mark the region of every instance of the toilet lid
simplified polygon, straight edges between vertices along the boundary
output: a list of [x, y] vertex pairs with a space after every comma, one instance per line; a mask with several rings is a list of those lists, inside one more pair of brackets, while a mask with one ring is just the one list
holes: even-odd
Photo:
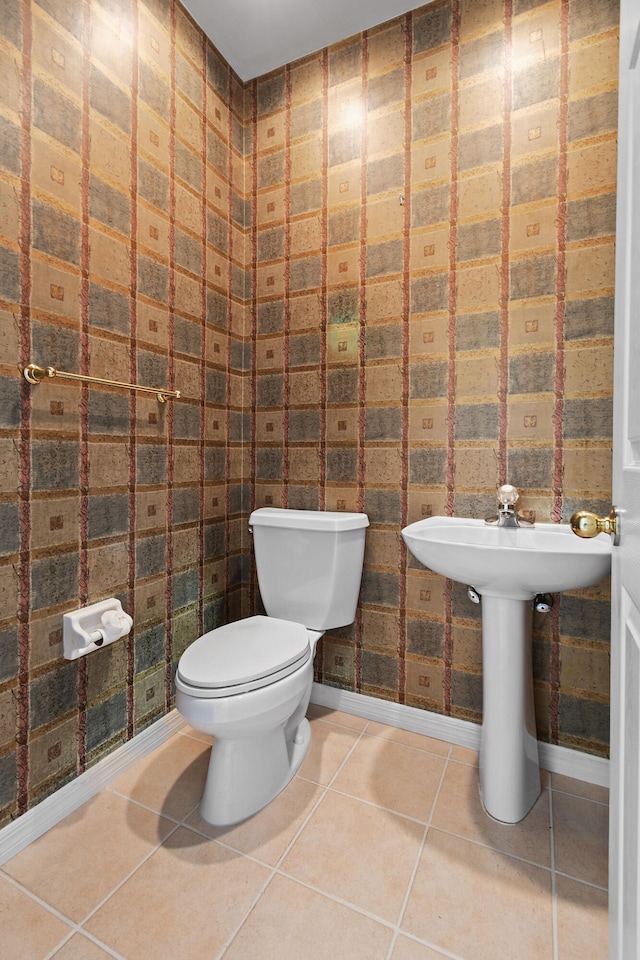
[[241, 687], [245, 690], [254, 689], [286, 676], [295, 671], [309, 659], [311, 651], [307, 629], [302, 624], [261, 616], [256, 616], [228, 624], [204, 634], [182, 653], [178, 666], [178, 677], [187, 684], [201, 689], [216, 690]]

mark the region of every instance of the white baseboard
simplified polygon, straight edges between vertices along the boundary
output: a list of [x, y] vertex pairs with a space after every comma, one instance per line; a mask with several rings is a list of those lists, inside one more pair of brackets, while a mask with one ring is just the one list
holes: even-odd
[[14, 856], [107, 786], [134, 764], [170, 738], [186, 724], [175, 709], [158, 720], [73, 780], [56, 791], [0, 831], [0, 866]]
[[[14, 856], [107, 786], [144, 756], [169, 739], [185, 725], [183, 718], [173, 710], [69, 783], [65, 785], [14, 821], [0, 830], [0, 866]], [[311, 698], [312, 703], [428, 736], [475, 750], [479, 749], [480, 725], [437, 714], [417, 708], [314, 683]], [[540, 766], [549, 771], [605, 787], [609, 786], [609, 761], [560, 746], [539, 742]]]
[[[444, 716], [417, 708], [343, 690], [314, 682], [311, 698], [312, 703], [352, 714], [472, 749], [479, 750], [481, 726], [471, 722]], [[548, 771], [605, 787], [609, 787], [609, 761], [605, 759], [560, 746], [538, 741], [540, 767]]]

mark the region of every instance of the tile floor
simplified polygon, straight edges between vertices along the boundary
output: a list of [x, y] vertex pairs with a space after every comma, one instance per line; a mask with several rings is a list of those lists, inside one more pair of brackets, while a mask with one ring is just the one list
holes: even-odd
[[0, 954], [4, 960], [104, 960], [109, 957], [139, 960], [437, 960], [603, 960], [606, 956], [607, 791], [566, 778], [547, 775], [541, 797], [522, 825], [504, 826], [486, 817], [478, 801], [476, 755], [469, 750], [342, 713], [312, 707], [313, 744], [299, 774], [268, 808], [235, 828], [212, 828], [199, 817], [198, 803], [207, 765], [208, 741], [187, 727], [137, 764], [88, 803], [0, 868]]

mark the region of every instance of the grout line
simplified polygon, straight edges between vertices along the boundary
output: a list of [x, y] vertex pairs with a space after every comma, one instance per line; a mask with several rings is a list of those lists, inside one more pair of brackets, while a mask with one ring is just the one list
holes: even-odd
[[187, 730], [183, 728], [175, 732], [184, 737], [186, 737], [199, 743], [205, 744], [206, 746], [211, 747], [213, 742], [213, 738], [205, 739], [204, 738], [206, 735], [197, 736], [197, 731]]
[[610, 805], [608, 801], [604, 801], [598, 800], [565, 790], [550, 787], [549, 789], [556, 793], [576, 799], [606, 807], [608, 809]]
[[256, 906], [277, 872], [280, 864], [286, 856], [327, 792], [328, 788], [324, 787], [321, 794], [313, 805], [310, 811], [275, 865], [267, 865], [262, 861], [258, 861], [252, 856], [234, 848], [228, 848], [240, 853], [242, 857], [268, 867], [270, 872], [264, 883], [247, 909], [245, 913], [225, 942], [217, 956], [217, 960], [221, 960], [226, 951], [242, 928], [253, 910]]
[[[221, 838], [213, 838], [187, 822], [198, 807], [198, 802], [180, 819], [165, 814], [107, 785], [103, 789], [173, 825], [169, 831], [111, 891], [77, 924], [1, 869], [0, 874], [32, 900], [70, 927], [68, 934], [43, 960], [51, 960], [77, 933], [89, 939], [116, 960], [127, 960], [91, 934], [83, 927], [182, 826], [207, 842], [212, 842], [267, 870], [267, 877], [243, 916], [216, 956], [216, 960], [221, 960], [276, 875], [308, 889], [391, 930], [393, 935], [385, 960], [390, 960], [400, 935], [422, 945], [451, 960], [464, 960], [456, 954], [404, 931], [402, 925], [441, 793], [446, 772], [450, 763], [463, 764], [452, 757], [454, 746], [450, 744], [447, 756], [436, 754], [371, 733], [371, 723], [367, 720], [360, 731], [320, 718], [313, 718], [314, 722], [323, 723], [353, 734], [353, 742], [327, 783], [323, 784], [296, 774], [297, 778], [318, 788], [318, 796], [278, 860], [273, 866], [227, 843]], [[329, 791], [365, 804], [424, 827], [422, 836], [397, 920], [393, 923], [290, 874], [282, 867], [286, 858]], [[334, 784], [364, 736], [388, 743], [406, 746], [417, 754], [443, 760], [442, 770], [426, 822], [337, 789]], [[441, 832], [543, 870], [549, 870], [551, 878], [553, 960], [560, 960], [558, 941], [557, 892], [556, 877], [561, 876], [606, 893], [606, 888], [556, 870], [553, 824], [553, 794], [576, 796], [563, 790], [554, 790], [550, 784], [546, 788], [549, 794], [550, 850], [550, 868], [454, 832], [437, 828]], [[603, 807], [608, 804], [590, 798], [578, 797]]]
[[[332, 784], [341, 771], [362, 737], [364, 732], [368, 726], [367, 722], [354, 741], [346, 755], [334, 774], [329, 780], [327, 784], [316, 784], [322, 788], [322, 793], [317, 799], [311, 810], [292, 838], [286, 849], [275, 865], [274, 870], [278, 869], [286, 857], [322, 801], [326, 795]], [[317, 781], [305, 781], [315, 783]]]
[[[307, 714], [307, 718], [310, 722], [328, 724], [326, 725], [334, 726], [351, 731], [355, 734], [360, 734], [371, 721], [361, 717], [356, 718], [361, 719], [364, 721], [362, 728], [358, 728], [342, 723], [337, 720], [328, 718], [327, 716], [316, 716]], [[355, 713], [350, 715], [356, 717]]]
[[[322, 784], [299, 777], [306, 782], [310, 782], [322, 788], [322, 792], [317, 798], [311, 809], [301, 824], [277, 862], [272, 868], [264, 884], [233, 931], [225, 942], [216, 960], [222, 960], [225, 953], [239, 932], [271, 882], [275, 875], [289, 876], [280, 870], [280, 866], [288, 854], [327, 793], [329, 786], [337, 776], [355, 748], [369, 724], [368, 720], [361, 731], [351, 731], [358, 734], [357, 735], [348, 752], [327, 785]], [[242, 856], [248, 859], [254, 859], [243, 853]]]
[[63, 947], [67, 945], [72, 938], [78, 931], [77, 927], [76, 929], [70, 930], [67, 936], [54, 947], [44, 958], [44, 960], [51, 960]]
[[555, 870], [556, 876], [564, 878], [591, 888], [602, 892], [608, 894], [608, 888], [572, 875], [559, 870]]
[[[374, 733], [367, 733], [366, 736], [372, 739], [376, 739], [388, 744], [392, 744], [412, 750], [422, 755], [426, 754], [440, 759], [448, 760], [450, 757], [452, 745], [448, 745], [448, 750], [444, 753], [436, 753], [427, 749], [412, 745], [396, 739], [380, 736]], [[464, 764], [464, 761], [456, 761], [456, 762]], [[420, 733], [415, 736], [422, 736]], [[429, 739], [427, 736], [425, 739]]]
[[183, 824], [185, 819], [191, 816], [197, 805], [190, 809], [185, 818], [180, 819], [164, 813], [138, 800], [120, 792], [111, 786], [107, 786], [105, 790], [153, 814], [178, 826]]
[[80, 934], [89, 940], [109, 955], [117, 960], [127, 960], [127, 958], [105, 943], [87, 931], [82, 930]]
[[526, 858], [517, 854], [501, 849], [493, 844], [485, 843], [448, 829], [439, 826], [433, 828], [440, 833], [462, 840], [466, 842], [494, 852], [495, 853], [548, 872], [552, 869], [550, 865], [546, 865]]
[[329, 789], [337, 778], [346, 764], [360, 741], [363, 737], [369, 727], [370, 721], [367, 720], [361, 731], [359, 731], [357, 736], [340, 764], [326, 785], [326, 788]]
[[12, 885], [49, 912], [68, 925], [73, 928], [74, 931], [78, 929], [78, 924], [46, 901], [42, 899], [39, 895], [32, 891], [22, 883], [9, 874], [0, 869], [0, 875]]
[[89, 940], [101, 949], [105, 953], [116, 960], [127, 960], [127, 958], [84, 930], [77, 928], [61, 943], [56, 946], [53, 951], [45, 956], [43, 960], [55, 960], [55, 957], [59, 955], [59, 951], [70, 942], [73, 936], [77, 934]]
[[241, 930], [245, 923], [256, 906], [276, 873], [275, 868], [271, 868], [269, 874], [242, 917], [232, 932], [225, 941], [219, 952], [215, 956], [214, 960], [221, 960], [235, 938]]
[[71, 939], [77, 933], [81, 933], [117, 960], [127, 960], [87, 931], [83, 930], [80, 923], [74, 921], [39, 896], [9, 874], [0, 869], [0, 875], [31, 900], [71, 928], [68, 933], [43, 959], [48, 960], [57, 954]]
[[553, 960], [559, 960], [558, 945], [558, 928], [557, 895], [555, 859], [554, 825], [553, 816], [553, 791], [549, 788], [549, 807], [550, 853], [551, 875], [551, 897], [552, 919], [552, 956]]
[[387, 955], [387, 960], [391, 960], [404, 917], [414, 883], [417, 874], [429, 831], [449, 762], [448, 758], [444, 763], [432, 803], [428, 818], [426, 822], [421, 841], [415, 858], [414, 865], [407, 886], [405, 894], [395, 926], [393, 937]]
[[411, 941], [420, 945], [425, 946], [435, 953], [449, 960], [467, 960], [469, 959], [450, 951], [446, 948], [435, 944], [429, 941], [423, 940], [405, 931], [398, 931], [404, 937]]
[[350, 901], [343, 899], [335, 894], [329, 892], [307, 881], [301, 879], [283, 870], [277, 870], [278, 875], [321, 896], [377, 923], [391, 930], [396, 929], [393, 921], [387, 920]]
[[270, 871], [274, 869], [273, 865], [265, 860], [261, 860], [254, 854], [246, 852], [220, 838], [211, 836], [196, 826], [185, 823], [180, 825], [186, 830], [195, 834], [210, 843], [214, 843], [229, 852], [233, 854], [239, 859], [247, 860]]
[[89, 912], [78, 925], [83, 927], [128, 881], [176, 832], [181, 824], [177, 824], [174, 828], [168, 832], [166, 836], [151, 849], [123, 879], [119, 881], [103, 899], [93, 908]]
[[327, 787], [326, 790], [338, 796], [341, 796], [347, 799], [353, 800], [376, 809], [393, 816], [422, 827], [426, 826], [428, 822], [428, 818], [420, 819], [398, 811], [362, 797], [338, 789], [334, 787]]

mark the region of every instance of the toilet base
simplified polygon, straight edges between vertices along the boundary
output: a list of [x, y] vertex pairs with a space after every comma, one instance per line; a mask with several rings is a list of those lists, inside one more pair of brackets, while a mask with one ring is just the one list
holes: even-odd
[[228, 826], [252, 816], [272, 801], [290, 782], [307, 754], [311, 740], [311, 728], [305, 717], [286, 738], [285, 725], [247, 739], [215, 739], [212, 747], [206, 783], [200, 805], [200, 813], [203, 819], [214, 826]]

